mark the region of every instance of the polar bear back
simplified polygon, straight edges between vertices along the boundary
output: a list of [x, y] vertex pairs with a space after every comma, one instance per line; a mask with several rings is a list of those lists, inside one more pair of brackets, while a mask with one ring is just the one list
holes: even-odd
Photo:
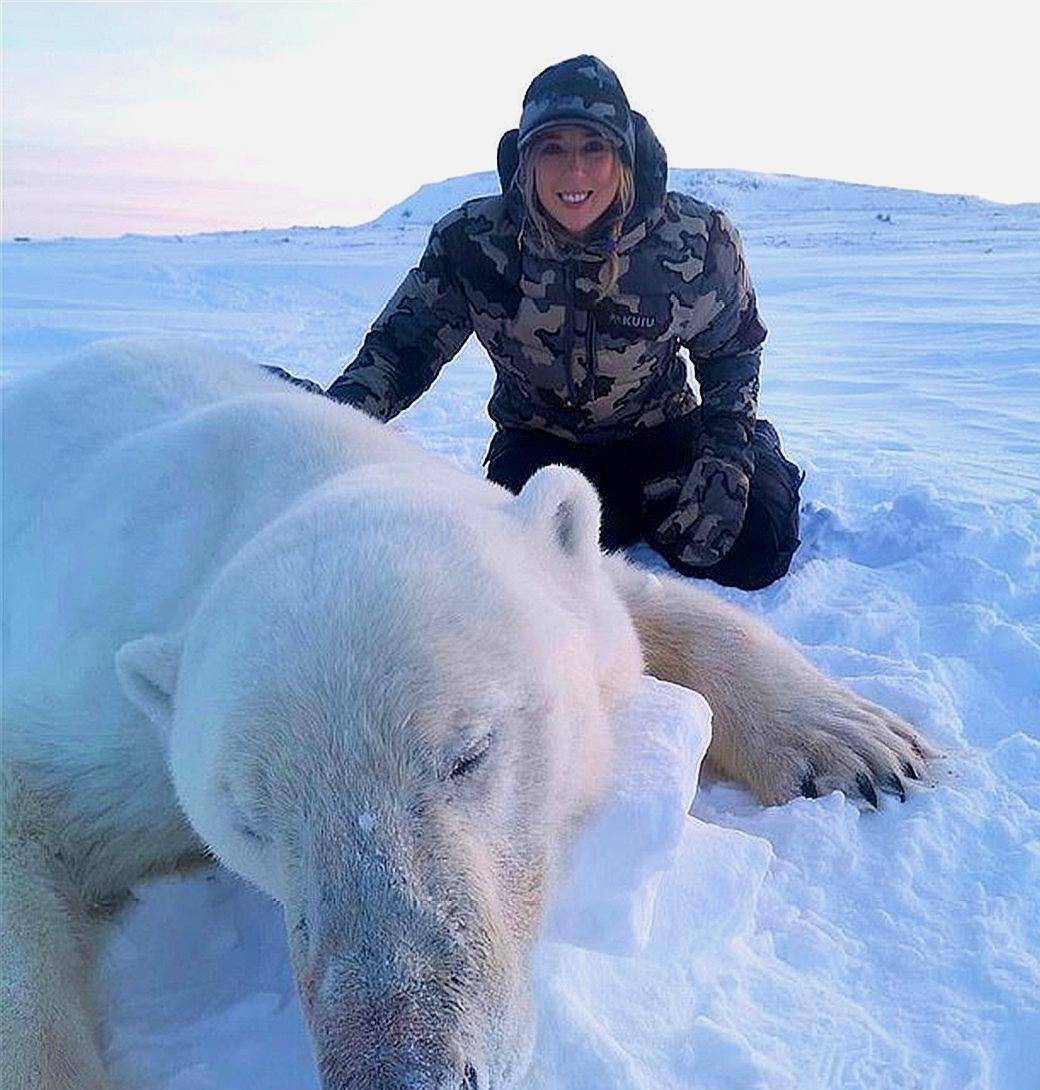
[[[121, 692], [112, 666], [114, 653], [127, 639], [181, 628], [224, 564], [257, 532], [323, 482], [373, 463], [441, 465], [364, 415], [287, 385], [237, 356], [181, 342], [124, 341], [98, 345], [58, 365], [15, 381], [5, 392], [5, 456], [3, 461], [5, 704], [9, 753], [16, 756], [23, 732], [49, 731], [53, 746], [77, 750], [82, 719], [103, 724], [112, 745], [122, 747], [139, 722]], [[100, 757], [105, 739], [97, 736], [91, 746]]]
[[[237, 356], [181, 341], [129, 340], [99, 344], [60, 364], [17, 381], [5, 392], [4, 539], [9, 621], [19, 635], [9, 649], [9, 666], [16, 669], [21, 645], [49, 646], [50, 632], [97, 627], [100, 618], [117, 616], [123, 631], [107, 633], [104, 644], [175, 626], [192, 610], [198, 593], [230, 555], [256, 532], [315, 487], [336, 476], [375, 463], [414, 465], [428, 476], [452, 470], [362, 414], [292, 387]], [[50, 589], [61, 587], [61, 602], [53, 600]], [[77, 571], [92, 573], [90, 580], [75, 577]]]
[[[98, 343], [68, 359], [14, 381], [3, 393], [8, 424], [5, 436], [4, 481], [6, 497], [5, 539], [20, 531], [22, 500], [34, 508], [52, 497], [59, 501], [75, 489], [77, 477], [89, 469], [91, 461], [128, 437], [212, 405], [250, 396], [278, 395], [300, 399], [305, 393], [266, 373], [242, 357], [202, 343], [157, 339], [128, 339]], [[314, 419], [335, 420], [331, 428], [345, 437], [337, 453], [350, 464], [353, 451], [385, 449], [397, 438], [362, 418], [307, 395]], [[400, 442], [397, 458], [411, 448]]]

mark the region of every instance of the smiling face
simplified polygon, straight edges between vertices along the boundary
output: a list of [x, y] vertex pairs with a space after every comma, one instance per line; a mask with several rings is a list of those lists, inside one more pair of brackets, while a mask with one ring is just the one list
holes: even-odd
[[536, 138], [533, 153], [536, 192], [545, 211], [570, 234], [580, 237], [609, 209], [617, 194], [619, 181], [618, 157], [614, 145], [598, 132], [579, 126], [559, 126]]

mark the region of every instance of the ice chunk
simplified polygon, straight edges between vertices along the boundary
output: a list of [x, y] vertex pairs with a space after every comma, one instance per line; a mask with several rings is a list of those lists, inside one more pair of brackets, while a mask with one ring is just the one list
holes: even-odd
[[685, 688], [646, 677], [637, 696], [617, 724], [617, 750], [613, 788], [601, 809], [590, 821], [572, 847], [569, 868], [558, 889], [548, 916], [546, 937], [606, 953], [632, 955], [643, 949], [648, 942], [658, 886], [663, 873], [674, 864], [698, 781], [700, 767], [711, 737], [711, 712], [703, 697]]

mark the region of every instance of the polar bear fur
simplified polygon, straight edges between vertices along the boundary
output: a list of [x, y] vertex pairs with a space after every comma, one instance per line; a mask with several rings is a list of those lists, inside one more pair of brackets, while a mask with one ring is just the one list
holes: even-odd
[[610, 770], [610, 723], [646, 671], [705, 693], [716, 714], [709, 763], [769, 803], [839, 787], [871, 796], [870, 783], [900, 793], [926, 748], [900, 719], [836, 686], [760, 623], [680, 579], [651, 577], [599, 552], [597, 497], [579, 474], [556, 466], [536, 474], [518, 497], [452, 469], [361, 414], [292, 387], [208, 346], [117, 341], [16, 383], [6, 390], [3, 885], [5, 1084], [31, 1090], [99, 1090], [108, 1086], [96, 1046], [88, 980], [94, 921], [144, 877], [213, 855], [281, 902], [301, 1000], [326, 1090], [507, 1088], [525, 1071], [533, 1041], [526, 964], [563, 844], [600, 795]]

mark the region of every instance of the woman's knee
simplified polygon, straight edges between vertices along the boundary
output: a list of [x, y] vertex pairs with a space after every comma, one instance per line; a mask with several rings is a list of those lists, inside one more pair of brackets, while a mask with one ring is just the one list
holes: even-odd
[[484, 460], [487, 479], [504, 487], [515, 494], [519, 493], [527, 481], [538, 469], [551, 464], [570, 464], [562, 450], [547, 436], [513, 430], [499, 429], [493, 436]]
[[709, 579], [721, 585], [747, 590], [761, 589], [780, 579], [789, 569], [797, 542], [794, 547], [785, 547], [778, 538], [773, 521], [768, 512], [757, 502], [750, 500], [741, 531], [731, 548], [717, 564], [703, 567], [695, 567], [682, 561], [673, 550], [654, 542], [654, 547], [673, 569], [688, 577]]
[[777, 432], [768, 421], [760, 420], [756, 424], [753, 442], [754, 470], [750, 483], [747, 508], [741, 529], [729, 551], [717, 564], [706, 567], [694, 567], [683, 562], [669, 549], [654, 545], [672, 567], [686, 575], [697, 578], [707, 578], [724, 585], [749, 590], [764, 588], [787, 574], [799, 543], [800, 486], [805, 474], [782, 453]]
[[800, 490], [804, 477], [803, 471], [783, 454], [777, 433], [769, 421], [757, 421], [754, 442], [754, 472], [750, 481], [749, 508], [753, 504], [761, 508], [765, 515], [775, 541], [774, 550], [786, 571], [799, 544], [800, 502]]

